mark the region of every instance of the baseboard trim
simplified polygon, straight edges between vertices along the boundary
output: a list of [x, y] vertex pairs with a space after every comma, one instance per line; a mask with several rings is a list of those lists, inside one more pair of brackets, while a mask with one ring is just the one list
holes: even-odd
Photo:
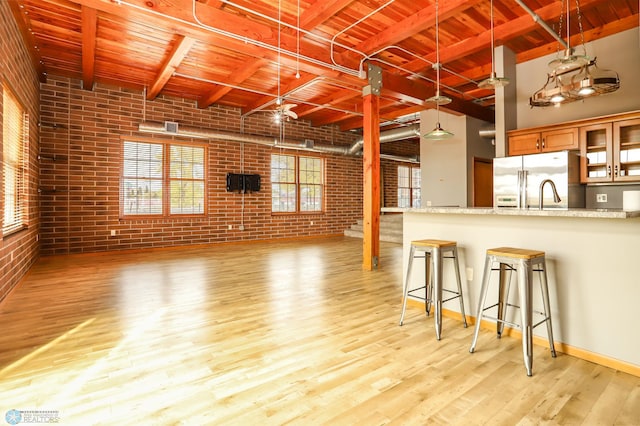
[[[591, 362], [639, 377], [640, 377], [640, 366], [596, 353], [561, 342], [555, 341], [555, 347], [556, 351], [571, 356]], [[511, 327], [504, 326], [503, 336], [507, 336], [521, 339], [522, 335], [521, 330]], [[442, 313], [445, 317], [456, 319], [462, 321], [462, 317], [461, 313], [443, 308]], [[533, 341], [534, 345], [548, 347], [548, 339], [533, 335]], [[495, 331], [496, 323], [482, 319], [481, 328], [488, 330]], [[418, 307], [424, 310], [424, 302], [408, 298], [407, 304], [413, 306]], [[476, 318], [466, 314], [467, 322], [470, 326], [476, 324]]]

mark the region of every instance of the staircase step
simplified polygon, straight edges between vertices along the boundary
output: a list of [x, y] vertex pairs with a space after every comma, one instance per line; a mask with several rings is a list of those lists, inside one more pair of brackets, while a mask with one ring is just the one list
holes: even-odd
[[[380, 215], [380, 241], [391, 242], [402, 244], [403, 238], [403, 224], [402, 220], [403, 218], [401, 214], [392, 214], [388, 215]], [[356, 223], [344, 231], [344, 236], [359, 238], [363, 238], [363, 219], [358, 219]]]

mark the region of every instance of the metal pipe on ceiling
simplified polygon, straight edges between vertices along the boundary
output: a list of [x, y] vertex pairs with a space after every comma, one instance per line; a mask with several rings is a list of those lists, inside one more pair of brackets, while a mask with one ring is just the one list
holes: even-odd
[[557, 40], [566, 50], [570, 46], [557, 34], [555, 32], [544, 20], [531, 9], [521, 0], [515, 0], [517, 4], [521, 6], [533, 19], [537, 23], [545, 30]]

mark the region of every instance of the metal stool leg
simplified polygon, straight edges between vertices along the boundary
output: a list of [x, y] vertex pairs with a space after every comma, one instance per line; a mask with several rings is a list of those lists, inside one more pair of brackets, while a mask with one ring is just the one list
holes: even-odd
[[533, 330], [533, 326], [532, 315], [533, 311], [532, 300], [532, 272], [531, 261], [519, 260], [517, 268], [518, 282], [520, 297], [522, 329], [522, 339], [524, 362], [528, 376], [532, 376], [533, 350], [532, 344]]
[[545, 315], [549, 344], [552, 357], [556, 357], [556, 353], [555, 349], [552, 329], [551, 314], [550, 304], [549, 300], [548, 285], [546, 267], [546, 260], [543, 259], [541, 264], [542, 270], [539, 277], [540, 279], [542, 298], [543, 298], [544, 314]]
[[500, 339], [504, 329], [504, 319], [505, 321], [508, 305], [508, 300], [512, 277], [513, 268], [511, 266], [504, 263], [500, 263], [498, 297], [498, 303], [497, 307], [498, 311], [496, 326], [497, 336]]
[[406, 308], [407, 299], [409, 288], [409, 282], [411, 274], [413, 259], [415, 251], [415, 248], [412, 244], [410, 251], [408, 262], [406, 277], [403, 290], [403, 297], [402, 312], [400, 322], [400, 326], [404, 325], [403, 324]]
[[481, 321], [482, 320], [485, 301], [488, 289], [489, 280], [490, 280], [492, 260], [492, 256], [487, 255], [486, 257], [483, 275], [483, 278], [476, 317], [476, 321], [472, 343], [469, 352], [473, 353], [475, 349], [477, 343]]
[[441, 340], [442, 322], [442, 299], [443, 291], [442, 287], [443, 285], [442, 272], [443, 262], [442, 251], [440, 248], [434, 247], [432, 252], [432, 256], [434, 291], [435, 317], [435, 327], [437, 340]]
[[453, 247], [453, 253], [454, 265], [457, 282], [458, 291], [460, 304], [460, 308], [464, 326], [466, 329], [468, 325], [467, 322], [464, 307], [464, 302], [462, 293], [462, 289], [459, 264], [458, 256], [457, 247]]
[[433, 270], [431, 266], [433, 261], [433, 257], [431, 251], [424, 251], [425, 259], [425, 305], [426, 315], [429, 316], [431, 311], [431, 305], [433, 301], [433, 291], [434, 283], [433, 285], [434, 274]]

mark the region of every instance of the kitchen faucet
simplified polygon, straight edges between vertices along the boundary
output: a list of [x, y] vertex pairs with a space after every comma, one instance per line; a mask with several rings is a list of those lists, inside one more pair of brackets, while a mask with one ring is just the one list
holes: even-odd
[[544, 193], [544, 187], [546, 183], [550, 183], [553, 193], [554, 198], [554, 202], [557, 203], [561, 201], [561, 199], [558, 194], [555, 184], [551, 179], [546, 179], [541, 182], [539, 189], [539, 209], [541, 210], [543, 209], [544, 197], [543, 199]]

